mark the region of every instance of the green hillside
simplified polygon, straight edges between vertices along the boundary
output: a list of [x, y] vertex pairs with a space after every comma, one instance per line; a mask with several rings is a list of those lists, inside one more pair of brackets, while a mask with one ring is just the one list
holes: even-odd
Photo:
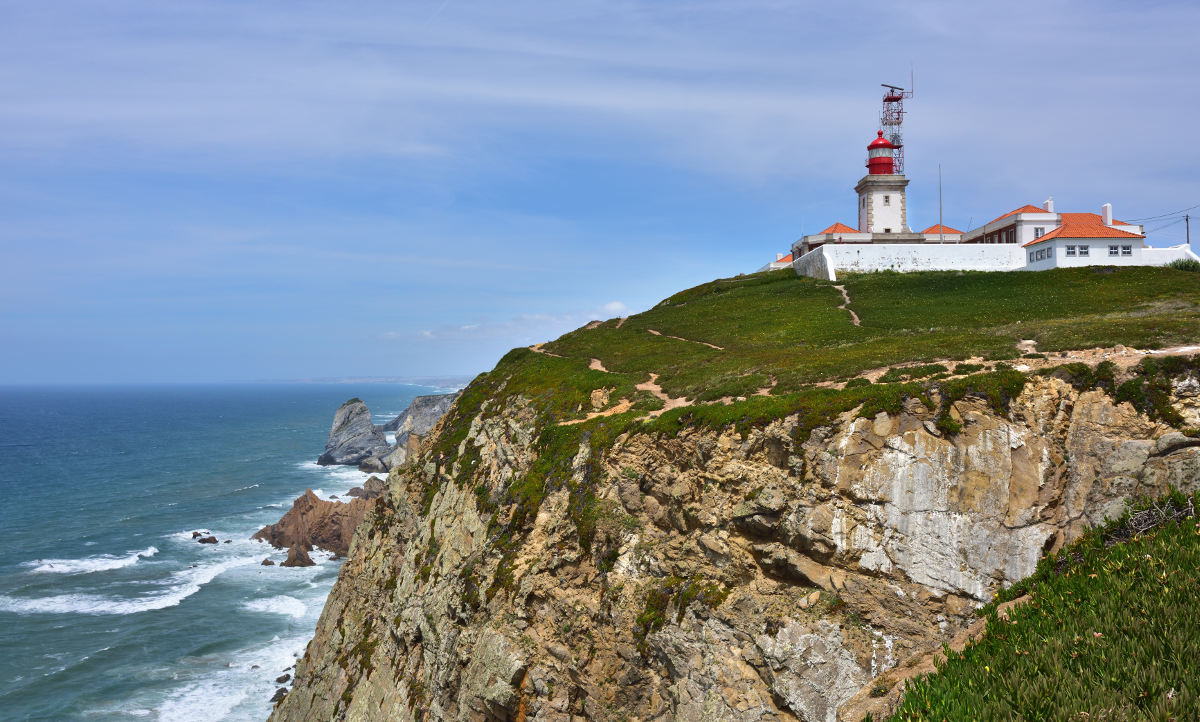
[[[1200, 657], [1200, 627], [1194, 615], [1200, 584], [1200, 524], [1196, 517], [1200, 494], [1190, 498], [1179, 495], [1153, 503], [1144, 502], [1120, 520], [1090, 532], [1059, 553], [1043, 560], [1033, 576], [1009, 589], [983, 611], [988, 618], [986, 636], [960, 653], [951, 652], [937, 673], [916, 681], [908, 689], [894, 721], [987, 719], [992, 720], [1200, 720], [1200, 679], [1195, 661]], [[1029, 594], [1029, 601], [1011, 608], [1006, 620], [996, 616], [996, 603]]]
[[[867, 369], [896, 364], [978, 356], [993, 359], [1015, 359], [1018, 340], [1034, 339], [1042, 351], [1121, 344], [1141, 348], [1156, 348], [1196, 340], [1200, 329], [1200, 276], [1163, 267], [1061, 269], [1038, 273], [878, 273], [847, 276], [843, 283], [862, 326], [854, 326], [833, 283], [797, 277], [790, 269], [715, 281], [674, 295], [647, 312], [630, 317], [623, 325], [613, 319], [595, 328], [574, 331], [545, 346], [549, 352], [576, 359], [600, 358], [607, 369], [642, 381], [650, 371], [658, 374], [665, 393], [702, 400], [747, 394], [777, 379], [776, 393], [795, 391], [815, 382], [852, 377]], [[667, 337], [671, 336], [721, 346], [722, 350]]]

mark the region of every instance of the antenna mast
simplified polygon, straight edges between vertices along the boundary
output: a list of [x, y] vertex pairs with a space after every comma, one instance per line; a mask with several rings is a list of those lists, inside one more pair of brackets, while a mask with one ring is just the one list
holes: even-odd
[[904, 99], [913, 97], [913, 91], [897, 86], [881, 84], [885, 89], [880, 120], [880, 127], [887, 139], [895, 146], [894, 155], [894, 169], [896, 174], [904, 174], [904, 158], [902, 126], [904, 113], [903, 104]]

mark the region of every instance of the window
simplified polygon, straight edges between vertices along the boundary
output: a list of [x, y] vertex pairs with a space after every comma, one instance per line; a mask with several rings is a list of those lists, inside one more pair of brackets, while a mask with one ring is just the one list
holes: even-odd
[[1006, 236], [1007, 234], [1007, 243], [1015, 243], [1016, 238], [1015, 237], [1015, 229], [1007, 231]]
[[1029, 254], [1029, 261], [1032, 262], [1035, 260], [1033, 251], [1032, 253], [1031, 251]]
[[889, 228], [884, 228], [883, 232], [886, 233], [891, 233], [893, 229]]
[[1119, 247], [1116, 245], [1108, 245], [1108, 256], [1119, 256]]
[[890, 206], [890, 195], [885, 194], [883, 197], [883, 205], [886, 206]]
[[864, 209], [865, 208], [867, 204], [867, 198], [864, 196], [861, 200], [861, 205]]
[[1045, 232], [1045, 227], [1034, 227], [1034, 238], [1040, 238]]
[[1078, 252], [1079, 256], [1089, 256], [1089, 245], [1080, 245], [1078, 248]]
[[1076, 246], [1072, 245], [1067, 245], [1065, 253], [1066, 256], [1076, 256]]
[[1132, 245], [1121, 245], [1121, 256], [1132, 256]]

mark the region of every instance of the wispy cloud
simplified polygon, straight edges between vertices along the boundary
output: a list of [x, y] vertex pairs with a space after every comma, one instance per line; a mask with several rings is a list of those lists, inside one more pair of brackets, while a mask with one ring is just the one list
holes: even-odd
[[630, 308], [622, 301], [610, 301], [596, 308], [562, 312], [524, 313], [509, 318], [461, 325], [445, 325], [432, 329], [421, 329], [409, 332], [394, 330], [378, 334], [379, 339], [390, 341], [409, 341], [416, 340], [436, 342], [457, 341], [473, 339], [499, 339], [510, 340], [514, 343], [530, 344], [551, 339], [594, 320], [605, 320], [629, 314]]

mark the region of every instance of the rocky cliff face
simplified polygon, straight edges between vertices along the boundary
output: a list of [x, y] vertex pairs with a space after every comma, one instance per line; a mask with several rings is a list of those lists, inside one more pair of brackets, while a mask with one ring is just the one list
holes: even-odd
[[391, 450], [381, 429], [372, 423], [367, 405], [358, 398], [347, 400], [336, 412], [325, 451], [319, 458], [317, 463], [321, 465], [356, 465], [370, 458], [386, 455]]
[[[1087, 525], [1119, 513], [1129, 495], [1200, 486], [1200, 440], [1175, 433], [1098, 390], [1081, 392], [1054, 378], [1032, 378], [1004, 417], [975, 399], [954, 402], [950, 412], [963, 431], [948, 438], [935, 427], [933, 412], [914, 400], [900, 413], [859, 419], [850, 414], [805, 436], [792, 416], [751, 431], [685, 429], [675, 436], [625, 433], [596, 451], [584, 437], [568, 475], [534, 502], [512, 490], [537, 471], [534, 415], [524, 399], [484, 405], [452, 458], [440, 458], [430, 449], [390, 475], [388, 491], [366, 513], [306, 654], [297, 666], [295, 688], [275, 709], [275, 720], [457, 719], [836, 720], [839, 707], [878, 675], [913, 654], [938, 647], [966, 625], [974, 607], [1004, 585], [1030, 574], [1042, 553], [1059, 548]], [[592, 490], [581, 508], [577, 489]]]

